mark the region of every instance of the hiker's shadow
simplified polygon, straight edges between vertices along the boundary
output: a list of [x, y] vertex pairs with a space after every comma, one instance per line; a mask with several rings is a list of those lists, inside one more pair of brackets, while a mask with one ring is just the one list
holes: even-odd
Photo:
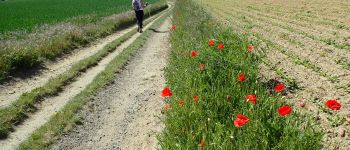
[[152, 28], [148, 29], [156, 33], [166, 33], [170, 31], [160, 31], [156, 29]]

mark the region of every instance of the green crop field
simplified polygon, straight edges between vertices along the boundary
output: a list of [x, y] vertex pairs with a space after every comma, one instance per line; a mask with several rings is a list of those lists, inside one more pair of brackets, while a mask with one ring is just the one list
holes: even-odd
[[[50, 24], [62, 21], [73, 18], [73, 17], [91, 15], [93, 19], [103, 16], [107, 16], [115, 13], [119, 13], [131, 9], [131, 0], [8, 0], [6, 1], [0, 1], [0, 33], [22, 29], [28, 30], [32, 30], [35, 26], [45, 24]], [[158, 0], [147, 0], [147, 2], [152, 3]]]

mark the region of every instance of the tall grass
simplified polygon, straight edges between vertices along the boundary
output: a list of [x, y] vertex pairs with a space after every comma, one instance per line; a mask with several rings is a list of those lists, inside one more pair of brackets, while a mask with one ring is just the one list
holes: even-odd
[[[169, 108], [165, 111], [166, 117], [164, 121], [166, 126], [159, 138], [162, 149], [195, 149], [199, 148], [210, 149], [307, 149], [320, 149], [322, 134], [319, 130], [310, 116], [299, 113], [288, 99], [284, 98], [281, 93], [269, 91], [267, 85], [258, 80], [258, 70], [259, 58], [253, 53], [247, 52], [248, 41], [229, 30], [215, 23], [207, 13], [201, 8], [189, 0], [178, 0], [175, 7], [173, 24], [177, 26], [171, 35], [172, 50], [169, 63], [166, 70], [167, 85], [174, 94], [170, 97], [164, 99], [165, 103], [169, 103]], [[238, 114], [242, 114], [251, 120], [240, 127], [235, 127], [233, 122]], [[277, 110], [284, 105], [290, 105], [293, 109], [290, 114], [281, 117]], [[257, 98], [256, 105], [247, 101], [245, 97], [250, 94], [255, 94]], [[242, 81], [237, 80], [239, 73], [244, 73], [246, 80]], [[215, 39], [215, 46], [209, 46], [208, 44], [209, 39]], [[217, 49], [219, 42], [225, 45], [224, 49]], [[189, 54], [193, 51], [198, 52], [198, 56], [193, 57]], [[199, 64], [205, 64], [204, 70], [200, 69]], [[185, 104], [179, 104], [179, 100], [183, 100]], [[194, 100], [193, 96], [198, 96], [198, 100]]]
[[[81, 25], [79, 25], [72, 23], [63, 23], [52, 26], [44, 27], [36, 32], [26, 35], [20, 39], [16, 38], [11, 39], [0, 40], [0, 81], [6, 78], [10, 74], [19, 70], [32, 68], [41, 64], [47, 59], [53, 59], [78, 47], [86, 45], [98, 38], [106, 36], [127, 26], [131, 25], [135, 23], [135, 16], [133, 11], [120, 14], [105, 17], [98, 22]], [[145, 18], [149, 17], [149, 14], [153, 14], [167, 8], [165, 1], [161, 0], [160, 1], [152, 5], [145, 10]]]

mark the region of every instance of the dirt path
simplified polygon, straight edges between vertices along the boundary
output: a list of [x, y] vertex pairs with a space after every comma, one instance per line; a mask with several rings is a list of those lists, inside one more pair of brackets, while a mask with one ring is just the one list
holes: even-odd
[[[52, 149], [125, 149], [135, 150], [138, 149], [155, 149], [157, 145], [155, 134], [163, 128], [159, 118], [162, 106], [162, 99], [159, 94], [165, 82], [163, 75], [163, 69], [166, 63], [167, 51], [169, 47], [168, 38], [168, 32], [157, 32], [149, 39], [146, 44], [130, 62], [120, 74], [117, 74], [114, 84], [108, 86], [101, 90], [85, 108], [81, 113], [85, 120], [84, 125], [79, 126], [67, 135], [58, 141], [52, 147]], [[157, 31], [167, 31], [170, 25], [170, 21], [168, 18]]]
[[[136, 26], [133, 26], [126, 29], [119, 31], [116, 33], [99, 40], [88, 47], [79, 49], [73, 51], [71, 55], [64, 56], [64, 57], [59, 59], [59, 60], [47, 62], [43, 65], [43, 69], [31, 77], [22, 79], [20, 78], [14, 78], [13, 80], [1, 85], [0, 86], [0, 108], [8, 106], [13, 102], [17, 100], [23, 93], [29, 92], [36, 88], [41, 87], [47, 83], [51, 77], [53, 78], [61, 74], [70, 69], [72, 65], [78, 62], [95, 54], [105, 46], [114, 40], [119, 38], [132, 30], [136, 30]], [[148, 18], [153, 20], [154, 17]]]
[[[134, 34], [130, 39], [126, 41], [118, 47], [115, 51], [111, 53], [102, 60], [100, 61], [98, 65], [88, 70], [83, 74], [75, 81], [66, 87], [58, 96], [44, 100], [38, 108], [38, 111], [27, 119], [24, 123], [16, 127], [14, 132], [10, 134], [8, 138], [4, 140], [0, 141], [0, 147], [7, 149], [14, 149], [22, 142], [26, 139], [37, 129], [48, 121], [54, 113], [58, 111], [64, 107], [66, 103], [67, 103], [84, 89], [88, 84], [92, 82], [95, 77], [102, 71], [103, 71], [110, 62], [114, 58], [125, 48], [131, 44], [137, 37], [142, 34]], [[143, 28], [146, 30], [153, 24], [156, 19], [151, 22]], [[164, 11], [162, 15], [165, 15]], [[157, 17], [160, 18], [161, 16]]]

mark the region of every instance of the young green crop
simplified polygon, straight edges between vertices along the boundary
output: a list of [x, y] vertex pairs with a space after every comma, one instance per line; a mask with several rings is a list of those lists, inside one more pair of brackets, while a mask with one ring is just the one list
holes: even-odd
[[[10, 0], [6, 1], [0, 1], [0, 33], [21, 29], [32, 30], [35, 26], [39, 26], [43, 24], [50, 24], [59, 22], [63, 21], [72, 20], [79, 23], [84, 22], [90, 22], [98, 20], [100, 16], [101, 17], [119, 13], [132, 9], [130, 0]], [[156, 2], [158, 0], [147, 0], [147, 2], [152, 3]]]

